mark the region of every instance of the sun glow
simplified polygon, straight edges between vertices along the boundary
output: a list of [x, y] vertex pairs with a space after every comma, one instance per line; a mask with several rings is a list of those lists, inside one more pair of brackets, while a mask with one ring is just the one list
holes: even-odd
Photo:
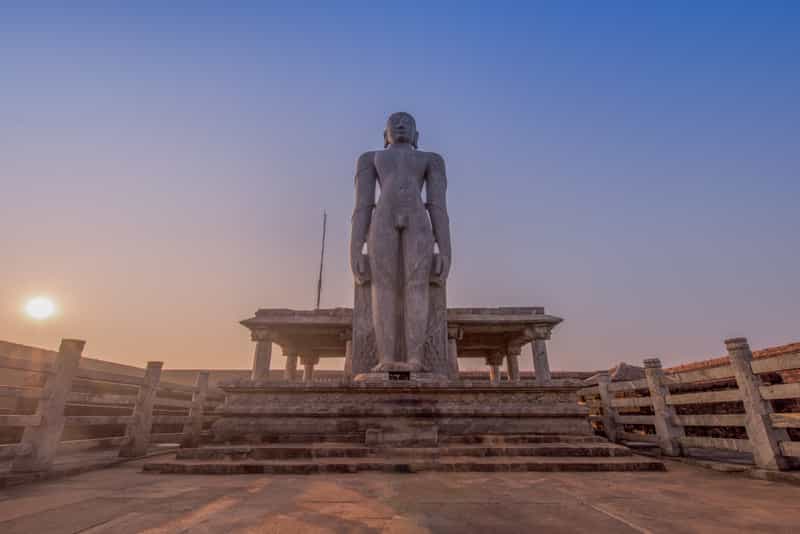
[[52, 316], [55, 311], [55, 304], [50, 298], [39, 296], [29, 300], [25, 306], [25, 311], [29, 317], [38, 320], [43, 320]]

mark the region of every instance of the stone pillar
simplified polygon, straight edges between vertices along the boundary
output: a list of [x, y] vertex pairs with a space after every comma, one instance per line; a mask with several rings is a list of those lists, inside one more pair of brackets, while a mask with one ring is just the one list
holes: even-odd
[[610, 375], [608, 371], [604, 371], [598, 374], [598, 386], [601, 402], [603, 412], [602, 417], [603, 426], [608, 439], [613, 442], [617, 442], [616, 417], [616, 409], [611, 406], [611, 401], [612, 397], [608, 388], [610, 381]]
[[448, 368], [450, 380], [459, 380], [458, 349], [458, 341], [462, 339], [463, 335], [463, 329], [456, 327], [448, 327]]
[[137, 457], [144, 456], [148, 451], [150, 440], [153, 415], [153, 408], [161, 373], [163, 362], [156, 362], [150, 361], [147, 365], [143, 382], [139, 389], [133, 415], [135, 420], [127, 425], [126, 434], [127, 439], [119, 451], [119, 457]]
[[730, 361], [745, 410], [745, 425], [749, 441], [752, 447], [755, 464], [762, 468], [775, 470], [792, 468], [792, 462], [781, 454], [780, 441], [789, 441], [790, 439], [786, 430], [782, 428], [773, 428], [770, 416], [773, 411], [770, 402], [762, 398], [760, 390], [760, 379], [752, 370], [751, 364], [753, 357], [746, 338], [732, 338], [725, 341]]
[[36, 412], [42, 418], [38, 426], [26, 426], [19, 447], [20, 452], [13, 460], [11, 470], [17, 472], [27, 472], [47, 470], [51, 467], [57, 451], [64, 425], [64, 409], [67, 397], [71, 389], [73, 379], [77, 372], [85, 341], [80, 340], [64, 339], [61, 343], [55, 362], [54, 372], [47, 377]]
[[313, 382], [314, 369], [316, 364], [319, 363], [319, 356], [315, 355], [310, 356], [302, 355], [301, 358], [301, 362], [304, 368], [303, 378], [303, 382], [308, 384]]
[[552, 383], [551, 373], [550, 370], [546, 345], [546, 339], [542, 338], [538, 338], [531, 341], [531, 346], [533, 358], [533, 363], [535, 375], [535, 383], [538, 385], [547, 385]]
[[252, 331], [252, 340], [256, 342], [251, 378], [253, 380], [268, 380], [269, 376], [269, 370], [271, 361], [272, 347], [272, 342], [267, 332], [263, 331]]
[[510, 381], [515, 382], [520, 382], [519, 359], [519, 355], [521, 351], [519, 348], [509, 348], [506, 358], [508, 375]]
[[286, 353], [285, 379], [290, 382], [296, 381], [297, 369], [298, 357], [297, 353], [293, 352]]
[[345, 358], [344, 373], [345, 381], [348, 382], [352, 381], [353, 377], [352, 370], [352, 340], [348, 339], [345, 343]]
[[195, 386], [195, 390], [192, 396], [192, 404], [189, 414], [190, 421], [184, 424], [183, 435], [181, 442], [181, 447], [186, 448], [197, 448], [199, 444], [203, 426], [204, 412], [204, 404], [207, 396], [209, 376], [209, 371], [200, 371], [196, 377]]
[[503, 361], [504, 355], [503, 353], [495, 353], [491, 355], [486, 357], [486, 363], [489, 368], [489, 375], [490, 383], [494, 385], [499, 385], [501, 377], [501, 372], [500, 367]]
[[669, 391], [665, 381], [661, 363], [658, 358], [644, 359], [644, 369], [654, 413], [654, 424], [659, 446], [663, 454], [667, 456], [681, 456], [682, 448], [679, 439], [685, 435], [683, 427], [677, 424], [675, 418], [676, 414], [674, 408], [666, 403]]

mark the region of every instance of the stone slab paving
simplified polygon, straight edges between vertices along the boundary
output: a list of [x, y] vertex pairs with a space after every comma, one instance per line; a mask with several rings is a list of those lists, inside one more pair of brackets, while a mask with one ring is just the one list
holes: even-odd
[[[0, 490], [11, 486], [28, 483], [35, 481], [54, 479], [99, 469], [107, 468], [132, 461], [130, 458], [120, 458], [117, 449], [107, 449], [103, 450], [90, 450], [57, 455], [50, 471], [42, 472], [19, 473], [11, 471], [12, 459], [0, 461]], [[177, 444], [173, 445], [155, 445], [150, 447], [146, 457], [150, 458], [162, 456], [171, 452], [177, 448]]]
[[635, 532], [800, 532], [800, 486], [758, 480], [671, 462], [668, 473], [448, 473], [287, 476], [240, 475], [236, 476], [204, 476], [157, 475], [141, 473], [141, 461], [120, 466], [60, 479], [0, 490], [0, 533], [88, 533], [259, 532], [273, 533], [334, 532], [456, 533], [553, 532], [622, 533]]

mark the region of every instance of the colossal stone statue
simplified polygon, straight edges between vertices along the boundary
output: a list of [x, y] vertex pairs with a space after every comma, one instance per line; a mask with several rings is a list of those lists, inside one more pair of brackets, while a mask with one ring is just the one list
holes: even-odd
[[[350, 248], [351, 266], [357, 286], [371, 286], [369, 297], [377, 365], [373, 368], [373, 372], [431, 370], [425, 368], [426, 345], [431, 337], [431, 310], [442, 310], [442, 324], [433, 329], [442, 334], [446, 345], [445, 319], [444, 286], [450, 269], [451, 253], [449, 222], [446, 205], [446, 177], [444, 160], [439, 154], [417, 150], [418, 134], [414, 118], [409, 113], [394, 113], [388, 118], [384, 134], [385, 150], [366, 152], [358, 158], [355, 180], [355, 199]], [[441, 305], [431, 307], [431, 293], [441, 287]], [[376, 202], [376, 186], [381, 190]], [[421, 196], [425, 187], [425, 201]]]

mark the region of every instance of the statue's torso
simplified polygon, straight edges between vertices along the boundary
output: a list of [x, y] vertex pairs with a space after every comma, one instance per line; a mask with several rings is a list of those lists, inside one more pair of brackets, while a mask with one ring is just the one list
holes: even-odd
[[374, 163], [377, 173], [380, 186], [380, 194], [376, 209], [376, 216], [381, 217], [381, 212], [394, 218], [424, 213], [425, 209], [421, 194], [430, 157], [430, 153], [418, 151], [388, 149], [374, 152]]

